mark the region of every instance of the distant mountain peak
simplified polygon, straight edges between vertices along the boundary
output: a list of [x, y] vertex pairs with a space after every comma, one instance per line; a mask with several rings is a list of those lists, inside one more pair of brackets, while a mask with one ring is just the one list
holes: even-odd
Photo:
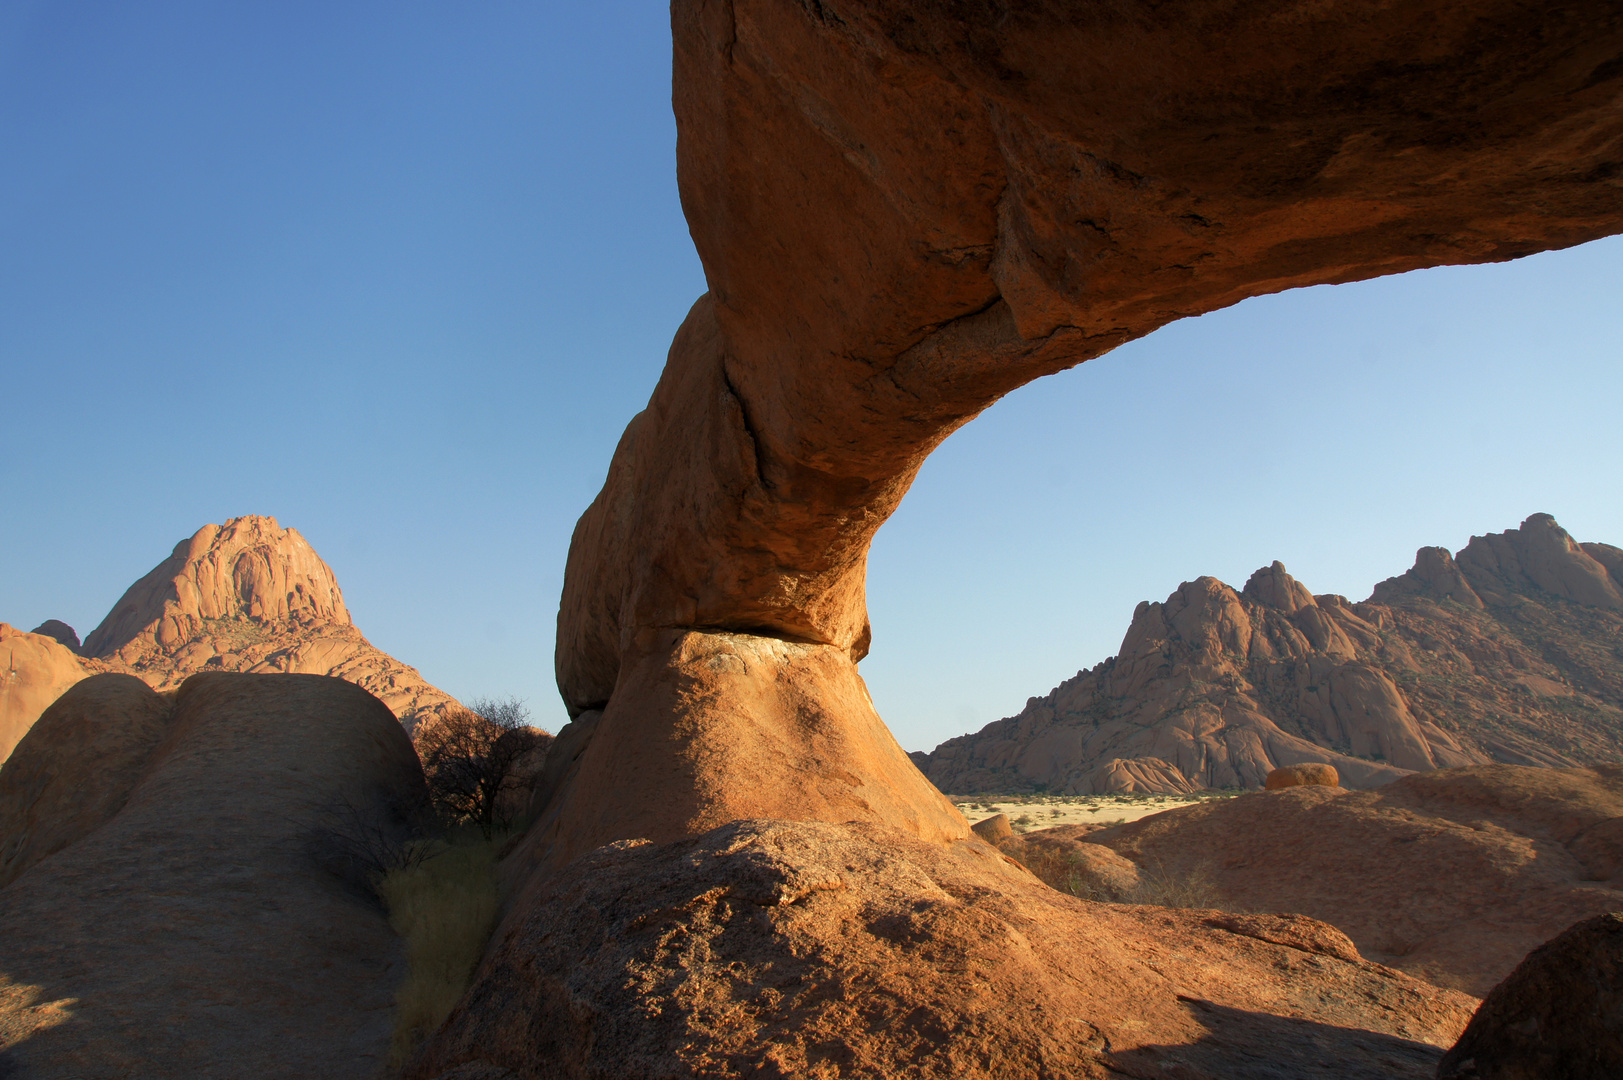
[[245, 515], [199, 529], [192, 537], [177, 544], [170, 556], [128, 589], [101, 624], [86, 637], [83, 650], [87, 656], [109, 657], [134, 645], [170, 649], [195, 636], [209, 620], [247, 620], [267, 624], [313, 625], [319, 623], [347, 625], [352, 622], [333, 572], [297, 530], [280, 527], [273, 516]]
[[1117, 655], [1027, 703], [1024, 711], [916, 757], [933, 783], [956, 794], [1037, 789], [1076, 794], [1112, 791], [1185, 791], [1208, 787], [1257, 786], [1274, 766], [1323, 761], [1336, 767], [1349, 787], [1372, 787], [1410, 771], [1484, 763], [1563, 766], [1623, 758], [1623, 671], [1614, 644], [1623, 634], [1623, 550], [1606, 544], [1578, 544], [1548, 514], [1534, 514], [1515, 530], [1472, 538], [1456, 558], [1445, 547], [1421, 547], [1410, 571], [1379, 583], [1364, 604], [1327, 594], [1316, 598], [1277, 561], [1253, 574], [1239, 593], [1211, 576], [1184, 583], [1163, 602], [1140, 602]]

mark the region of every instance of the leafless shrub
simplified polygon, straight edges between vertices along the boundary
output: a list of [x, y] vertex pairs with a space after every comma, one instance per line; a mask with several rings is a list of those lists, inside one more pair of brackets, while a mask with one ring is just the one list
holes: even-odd
[[450, 710], [416, 728], [415, 739], [434, 807], [448, 823], [476, 825], [488, 841], [497, 829], [506, 828], [502, 794], [522, 782], [516, 771], [520, 761], [550, 737], [526, 724], [530, 715], [520, 700], [494, 701], [479, 699], [469, 707]]

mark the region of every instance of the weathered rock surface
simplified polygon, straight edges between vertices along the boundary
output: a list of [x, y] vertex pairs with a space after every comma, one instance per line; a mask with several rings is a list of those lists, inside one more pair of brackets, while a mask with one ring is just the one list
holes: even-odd
[[538, 787], [532, 807], [537, 822], [510, 861], [509, 875], [523, 876], [517, 867], [559, 866], [604, 844], [633, 836], [659, 843], [703, 833], [727, 822], [777, 813], [792, 820], [890, 820], [918, 837], [939, 841], [969, 836], [969, 824], [954, 806], [927, 784], [878, 717], [854, 666], [840, 649], [748, 635], [673, 632], [652, 637], [656, 645], [623, 673], [614, 698], [602, 715], [587, 714], [588, 738], [566, 726], [558, 735], [559, 774]]
[[[45, 826], [71, 842], [49, 854], [36, 847], [32, 864], [0, 891], [0, 1071], [19, 1080], [92, 1076], [194, 1077], [377, 1077], [391, 1036], [393, 995], [405, 968], [399, 945], [376, 902], [317, 863], [324, 832], [357, 812], [382, 827], [427, 796], [408, 738], [385, 706], [357, 687], [334, 678], [210, 673], [183, 683], [173, 705], [125, 676], [105, 675], [81, 684], [47, 712], [0, 772], [0, 824], [12, 845], [18, 827]], [[83, 785], [87, 805], [71, 808], [73, 785]]]
[[[874, 718], [856, 667], [871, 645], [864, 590], [867, 548], [933, 447], [1006, 392], [1178, 319], [1293, 286], [1354, 280], [1431, 265], [1506, 259], [1623, 230], [1617, 175], [1623, 163], [1623, 17], [1600, 0], [1551, 9], [1508, 0], [1390, 5], [1199, 0], [1169, 17], [1159, 6], [946, 4], [922, 0], [677, 0], [672, 7], [679, 188], [709, 286], [680, 327], [648, 407], [627, 425], [602, 490], [575, 528], [560, 607], [555, 668], [573, 723], [560, 732], [536, 798], [542, 821], [513, 862], [522, 893], [470, 995], [417, 1067], [417, 1076], [787, 1074], [1254, 1076], [1425, 1075], [1461, 1001], [1348, 958], [1343, 937], [1308, 921], [1172, 914], [1084, 905], [965, 855], [979, 849]], [[1305, 684], [1346, 748], [1186, 702], [1194, 737], [1091, 758], [1099, 771], [1166, 778], [1199, 774], [1183, 749], [1223, 746], [1226, 770], [1258, 783], [1274, 765], [1321, 759], [1355, 782], [1476, 758], [1402, 714], [1393, 680], [1359, 657], [1355, 624], [1306, 605], [1282, 574], [1256, 583], [1263, 643], [1283, 663], [1333, 657], [1339, 679]], [[1215, 631], [1198, 645], [1215, 666], [1227, 646], [1220, 609], [1250, 612], [1209, 580], [1184, 597], [1187, 620]], [[1170, 606], [1142, 625], [1145, 679], [1176, 622]], [[1336, 703], [1383, 713], [1380, 724], [1342, 720]], [[1253, 732], [1230, 748], [1223, 726]]]
[[45, 709], [69, 688], [94, 670], [55, 638], [43, 634], [22, 632], [5, 623], [0, 623], [0, 762], [4, 760]]
[[1015, 869], [978, 841], [936, 845], [877, 825], [741, 821], [692, 839], [662, 845], [627, 840], [600, 849], [531, 885], [501, 927], [471, 991], [408, 1073], [416, 1077], [696, 1076], [1135, 1077], [1427, 1078], [1476, 1002], [1362, 960], [1342, 933], [1306, 918], [1096, 905], [1061, 895]]
[[1444, 548], [1421, 548], [1413, 570], [1378, 585], [1364, 604], [1310, 593], [1278, 563], [1258, 571], [1239, 593], [1211, 577], [1185, 584], [1163, 604], [1140, 603], [1118, 655], [1028, 702], [1022, 713], [941, 745], [919, 763], [939, 789], [955, 793], [1045, 789], [1072, 794], [1260, 786], [1277, 766], [1329, 765], [1350, 788], [1375, 787], [1407, 772], [1490, 762], [1564, 766], [1623, 760], [1623, 610], [1611, 599], [1618, 586], [1603, 562], [1576, 543], [1547, 515], [1537, 514], [1516, 530], [1472, 539], [1455, 561]]
[[1505, 981], [1488, 994], [1457, 1044], [1448, 1053], [1438, 1068], [1438, 1080], [1612, 1080], [1623, 1075], [1623, 913], [1614, 912], [1584, 921], [1533, 951]]
[[971, 827], [976, 836], [994, 846], [1014, 836], [1013, 828], [1006, 814], [999, 813], [976, 822]]
[[133, 663], [147, 651], [145, 646], [171, 647], [197, 634], [211, 621], [249, 619], [261, 622], [350, 623], [349, 615], [332, 572], [296, 530], [279, 528], [274, 518], [252, 515], [228, 520], [224, 526], [207, 525], [177, 545], [170, 556], [132, 586], [84, 641], [87, 654], [105, 657], [128, 649], [122, 658]]
[[274, 518], [250, 515], [203, 527], [127, 591], [102, 623], [85, 639], [85, 653], [120, 664], [162, 690], [177, 686], [194, 672], [207, 670], [325, 674], [355, 683], [385, 702], [409, 728], [420, 718], [457, 706], [454, 699], [427, 683], [418, 672], [372, 646], [353, 625], [332, 571], [295, 529], [282, 529]]
[[1339, 786], [1339, 775], [1333, 767], [1322, 763], [1306, 763], [1279, 768], [1269, 773], [1263, 785], [1267, 790], [1306, 785]]
[[[1305, 785], [1188, 806], [1109, 828], [1082, 826], [1024, 834], [1023, 844], [1055, 865], [1042, 875], [1049, 880], [1065, 859], [1065, 847], [1108, 848], [1146, 874], [1173, 880], [1201, 877], [1223, 903], [1240, 910], [1301, 913], [1332, 925], [1349, 936], [1364, 956], [1437, 984], [1481, 995], [1507, 976], [1528, 951], [1581, 919], [1623, 908], [1623, 765], [1560, 769], [1489, 765], [1412, 775], [1369, 792]], [[1080, 862], [1097, 863], [1090, 849]]]

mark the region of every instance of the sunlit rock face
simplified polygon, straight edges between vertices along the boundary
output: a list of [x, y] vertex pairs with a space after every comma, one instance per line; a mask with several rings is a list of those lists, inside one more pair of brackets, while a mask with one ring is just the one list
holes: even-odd
[[1575, 543], [1549, 515], [1536, 514], [1515, 530], [1473, 538], [1456, 559], [1444, 548], [1421, 548], [1412, 570], [1377, 584], [1370, 599], [1357, 604], [1335, 595], [1313, 596], [1277, 562], [1256, 572], [1240, 593], [1208, 576], [1183, 585], [1163, 603], [1140, 603], [1118, 655], [1030, 701], [1020, 713], [916, 756], [934, 784], [953, 793], [1042, 789], [1070, 794], [1191, 791], [1204, 788], [1259, 787], [1274, 767], [1315, 762], [1332, 766], [1349, 788], [1376, 787], [1408, 772], [1486, 763], [1574, 767], [1623, 759], [1623, 667], [1611, 646], [1623, 632], [1617, 580], [1588, 550], [1616, 550]]
[[54, 637], [39, 633], [24, 633], [5, 623], [0, 623], [0, 762], [4, 760], [45, 709], [71, 687], [95, 670]]
[[353, 623], [334, 573], [296, 529], [280, 527], [273, 517], [250, 515], [204, 526], [125, 593], [101, 624], [85, 639], [84, 652], [119, 670], [132, 671], [159, 689], [173, 689], [197, 671], [231, 671], [333, 675], [361, 686], [384, 701], [408, 727], [457, 705], [454, 699], [426, 681], [418, 671], [374, 647]]
[[[1597, 0], [1552, 11], [1503, 0], [1401, 5], [1204, 2], [1182, 5], [989, 5], [893, 0], [678, 2], [673, 7], [679, 188], [710, 287], [677, 334], [658, 388], [622, 438], [603, 491], [576, 527], [559, 619], [557, 675], [571, 714], [610, 708], [619, 678], [670, 631], [733, 632], [830, 647], [855, 665], [869, 648], [863, 580], [869, 540], [901, 499], [924, 457], [953, 430], [1017, 385], [1083, 361], [1173, 320], [1288, 287], [1359, 279], [1426, 266], [1505, 259], [1603, 236], [1623, 228], [1621, 31], [1614, 8]], [[922, 822], [932, 795], [921, 782], [902, 795]], [[699, 696], [679, 716], [730, 723]], [[787, 789], [775, 813], [818, 816]], [[891, 761], [899, 751], [876, 745], [867, 759]], [[819, 698], [815, 679], [795, 692]]]
[[[893, 0], [678, 0], [672, 6], [679, 187], [710, 287], [681, 326], [648, 407], [626, 428], [602, 491], [575, 528], [560, 610], [556, 668], [572, 717], [547, 765], [537, 825], [507, 862], [514, 898], [468, 997], [411, 1067], [412, 1076], [694, 1075], [1145, 1076], [1259, 1074], [1429, 1078], [1471, 1000], [1364, 963], [1340, 932], [1307, 919], [1091, 905], [1040, 886], [969, 833], [880, 725], [855, 668], [871, 642], [863, 590], [868, 544], [935, 445], [1007, 391], [1183, 317], [1291, 286], [1352, 280], [1424, 266], [1510, 258], [1619, 231], [1623, 24], [1598, 0], [1554, 10], [1503, 0], [1377, 6], [1355, 0], [1021, 5]], [[1358, 669], [1359, 628], [1271, 567], [1247, 594], [1199, 581], [1140, 627], [1146, 659], [1158, 635], [1183, 634], [1204, 663], [1249, 650], [1337, 663], [1345, 700], [1386, 701], [1379, 671]], [[1430, 737], [1390, 749], [1436, 760]], [[1165, 757], [1130, 774], [1158, 777], [1178, 767]]]
[[208, 525], [175, 547], [173, 554], [132, 586], [84, 643], [86, 654], [136, 660], [152, 646], [167, 650], [196, 635], [212, 621], [250, 620], [264, 624], [351, 623], [334, 574], [297, 530], [280, 528], [274, 518], [251, 515], [228, 520], [223, 526]]

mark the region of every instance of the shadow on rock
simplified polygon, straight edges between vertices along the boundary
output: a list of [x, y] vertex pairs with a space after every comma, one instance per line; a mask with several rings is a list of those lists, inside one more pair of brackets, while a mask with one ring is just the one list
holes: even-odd
[[1155, 1080], [1292, 1080], [1313, 1076], [1338, 1077], [1344, 1080], [1431, 1080], [1442, 1054], [1438, 1046], [1377, 1032], [1235, 1008], [1197, 999], [1183, 1001], [1193, 1020], [1207, 1032], [1188, 1044], [1147, 1045], [1110, 1055], [1110, 1063], [1125, 1076]]
[[[0, 1075], [22, 1078], [217, 1076], [367, 1078], [376, 1076], [388, 1052], [396, 988], [405, 972], [401, 948], [380, 907], [311, 859], [308, 838], [340, 798], [365, 812], [424, 800], [422, 773], [404, 732], [384, 704], [352, 684], [324, 676], [202, 674], [183, 684], [173, 705], [126, 676], [101, 676], [81, 683], [43, 714], [0, 774], [0, 834], [9, 840], [55, 829], [0, 895]], [[141, 719], [137, 738], [98, 741], [90, 736], [123, 730], [133, 715]]]

